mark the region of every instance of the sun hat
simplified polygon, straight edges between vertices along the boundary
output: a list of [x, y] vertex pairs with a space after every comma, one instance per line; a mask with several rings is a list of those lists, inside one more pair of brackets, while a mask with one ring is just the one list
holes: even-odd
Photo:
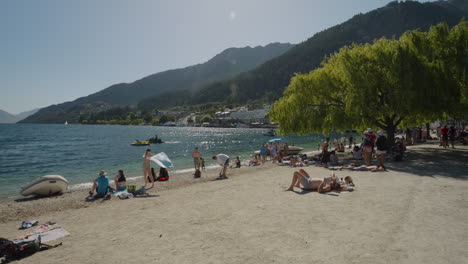
[[372, 133], [372, 131], [373, 133], [372, 128], [367, 128], [367, 132], [368, 132]]
[[103, 170], [102, 169], [99, 173], [99, 176], [103, 176], [107, 175], [107, 172]]
[[384, 132], [381, 130], [380, 130], [376, 133], [380, 136], [384, 135]]

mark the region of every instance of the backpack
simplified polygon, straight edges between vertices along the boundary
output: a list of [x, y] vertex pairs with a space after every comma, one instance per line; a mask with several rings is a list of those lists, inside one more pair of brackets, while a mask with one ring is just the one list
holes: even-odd
[[23, 240], [11, 241], [4, 238], [0, 238], [0, 258], [5, 257], [7, 261], [10, 260], [18, 260], [29, 256], [39, 251], [41, 251], [56, 247], [62, 244], [62, 242], [54, 246], [50, 246], [45, 244], [42, 244], [40, 240], [40, 235], [39, 237]]
[[201, 176], [201, 171], [198, 169], [195, 171], [194, 178], [200, 178]]

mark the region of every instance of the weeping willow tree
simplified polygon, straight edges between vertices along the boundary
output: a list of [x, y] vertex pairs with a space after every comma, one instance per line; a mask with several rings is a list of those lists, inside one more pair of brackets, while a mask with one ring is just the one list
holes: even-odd
[[[446, 31], [440, 29], [447, 26], [439, 25], [424, 33], [416, 31], [406, 33], [398, 40], [379, 39], [372, 44], [353, 45], [345, 47], [325, 60], [321, 67], [307, 74], [296, 75], [291, 81], [282, 98], [271, 107], [270, 116], [273, 121], [280, 124], [280, 130], [284, 133], [306, 134], [312, 132], [326, 133], [333, 129], [363, 129], [370, 126], [380, 128], [388, 133], [389, 142], [393, 142], [396, 129], [400, 126], [418, 125], [458, 111], [463, 100], [463, 89], [466, 89], [466, 81], [461, 80], [466, 74], [465, 63], [455, 65], [454, 60], [458, 62], [461, 56], [468, 56], [467, 44], [466, 22], [461, 22], [455, 29]], [[452, 44], [458, 48], [453, 49]]]

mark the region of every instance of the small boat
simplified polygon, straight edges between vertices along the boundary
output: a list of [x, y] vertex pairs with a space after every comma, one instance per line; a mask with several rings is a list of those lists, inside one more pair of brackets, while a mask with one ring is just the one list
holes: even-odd
[[289, 146], [288, 151], [288, 155], [296, 155], [300, 153], [304, 148], [299, 147], [295, 146]]
[[274, 129], [272, 129], [270, 130], [262, 135], [267, 136], [273, 137], [276, 136], [276, 133]]
[[150, 142], [148, 141], [141, 141], [135, 140], [137, 141], [134, 141], [130, 144], [133, 146], [143, 146], [150, 145]]
[[62, 193], [66, 191], [68, 187], [68, 182], [63, 176], [57, 175], [47, 175], [38, 178], [25, 186], [21, 188], [20, 194], [24, 196], [33, 195], [46, 196], [59, 193]]
[[[297, 155], [303, 150], [305, 149], [300, 147], [294, 146], [288, 146], [288, 156], [293, 155]], [[258, 150], [253, 153], [257, 154], [260, 154], [260, 150]], [[282, 148], [281, 151], [283, 150]]]
[[155, 136], [147, 140], [149, 143], [154, 144], [160, 144], [164, 143], [156, 134]]
[[68, 125], [68, 123], [69, 122], [65, 121], [64, 125]]

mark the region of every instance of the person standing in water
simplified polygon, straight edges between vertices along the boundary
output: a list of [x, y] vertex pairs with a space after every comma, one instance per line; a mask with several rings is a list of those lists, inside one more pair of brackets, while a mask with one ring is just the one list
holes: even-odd
[[151, 187], [155, 186], [154, 185], [154, 182], [155, 180], [151, 174], [151, 166], [150, 162], [151, 162], [150, 158], [155, 155], [151, 152], [151, 149], [147, 149], [145, 153], [142, 155], [143, 161], [143, 176], [145, 183], [145, 187], [146, 187], [148, 183], [148, 179], [149, 177], [152, 184]]
[[194, 151], [192, 152], [192, 156], [194, 163], [195, 171], [200, 170], [201, 163], [201, 159], [202, 157], [200, 152], [199, 151], [198, 147], [195, 147]]

